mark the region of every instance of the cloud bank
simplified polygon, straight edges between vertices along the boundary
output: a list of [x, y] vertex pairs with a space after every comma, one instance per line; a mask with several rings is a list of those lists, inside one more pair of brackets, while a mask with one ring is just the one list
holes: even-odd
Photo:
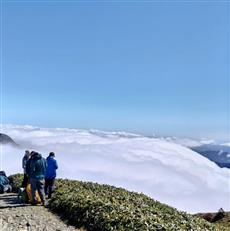
[[222, 207], [226, 210], [230, 210], [230, 187], [229, 183], [230, 177], [230, 171], [227, 169], [222, 169], [212, 162], [193, 151], [185, 147], [165, 139], [152, 138], [121, 132], [110, 133], [106, 132], [58, 128], [43, 128], [28, 126], [4, 125], [3, 131], [21, 145], [21, 148], [17, 149], [7, 146], [3, 146], [3, 169], [9, 174], [22, 172], [21, 165], [21, 160], [25, 149], [38, 150], [45, 158], [50, 151], [54, 151], [59, 164], [58, 177], [66, 178], [110, 184], [128, 189], [133, 191], [142, 192], [150, 196], [155, 199], [184, 211], [195, 212], [215, 211]]

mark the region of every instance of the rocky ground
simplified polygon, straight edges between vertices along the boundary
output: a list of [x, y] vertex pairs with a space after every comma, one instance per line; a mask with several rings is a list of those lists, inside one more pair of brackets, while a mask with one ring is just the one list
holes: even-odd
[[69, 226], [63, 222], [60, 218], [52, 213], [47, 209], [39, 205], [35, 206], [28, 205], [22, 204], [18, 204], [17, 199], [17, 194], [0, 194], [0, 230], [3, 231], [83, 231], [83, 229], [77, 229], [73, 226]]

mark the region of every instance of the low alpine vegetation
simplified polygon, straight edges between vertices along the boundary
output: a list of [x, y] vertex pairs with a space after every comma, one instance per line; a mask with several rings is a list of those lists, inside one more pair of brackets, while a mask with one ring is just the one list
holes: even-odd
[[[154, 231], [187, 230], [214, 231], [223, 230], [201, 219], [183, 212], [180, 212], [173, 208], [152, 199], [146, 195], [127, 191], [127, 190], [107, 185], [102, 185], [95, 183], [59, 179], [56, 183], [56, 191], [53, 195], [49, 203], [50, 209], [60, 214], [77, 227], [84, 227], [89, 231], [141, 231], [148, 230]], [[20, 177], [23, 178], [19, 175], [15, 175], [10, 178], [14, 185], [14, 189], [19, 186], [18, 182]]]
[[23, 174], [14, 174], [16, 175], [12, 175], [8, 177], [9, 180], [12, 187], [12, 191], [16, 193], [17, 193], [19, 189], [21, 186], [23, 179]]

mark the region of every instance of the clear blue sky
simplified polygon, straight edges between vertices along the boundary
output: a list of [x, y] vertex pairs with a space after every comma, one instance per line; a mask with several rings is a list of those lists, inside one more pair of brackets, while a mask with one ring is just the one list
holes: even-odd
[[31, 0], [27, 2], [14, 1], [4, 1], [3, 6], [3, 123], [28, 124], [49, 127], [91, 128], [106, 130], [122, 130], [147, 134], [171, 135], [193, 137], [209, 137], [221, 139], [227, 139], [228, 134], [229, 86], [229, 49], [228, 45], [229, 21], [227, 2], [159, 3], [140, 2], [106, 3], [93, 2], [77, 3], [58, 2], [40, 3]]

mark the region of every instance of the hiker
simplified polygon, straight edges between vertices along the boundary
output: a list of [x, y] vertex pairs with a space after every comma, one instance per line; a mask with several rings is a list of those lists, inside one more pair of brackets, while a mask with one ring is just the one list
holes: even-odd
[[30, 165], [32, 158], [36, 152], [35, 151], [31, 151], [31, 152], [27, 161], [26, 164], [25, 172], [28, 178], [28, 180], [27, 184], [30, 183], [29, 177], [30, 173]]
[[27, 161], [25, 165], [25, 170], [23, 182], [24, 185], [19, 189], [18, 196], [18, 200], [22, 203], [33, 203], [33, 201], [36, 201], [37, 204], [41, 203], [41, 199], [37, 190], [36, 190], [35, 194], [36, 200], [34, 200], [32, 194], [32, 190], [30, 181], [31, 167], [30, 165], [33, 158], [33, 156], [37, 153], [34, 151], [32, 151], [29, 156]]
[[48, 195], [48, 198], [51, 198], [51, 196], [54, 191], [54, 184], [56, 176], [56, 170], [58, 169], [58, 165], [56, 160], [55, 159], [55, 154], [54, 152], [50, 152], [50, 153], [46, 160], [47, 162], [47, 166], [45, 178], [45, 194]]
[[22, 166], [24, 175], [23, 177], [22, 186], [24, 189], [27, 185], [29, 181], [27, 171], [26, 169], [28, 160], [30, 159], [30, 156], [31, 154], [29, 150], [26, 150], [22, 160]]
[[35, 205], [39, 202], [36, 199], [36, 190], [37, 190], [41, 200], [41, 203], [44, 207], [45, 203], [45, 195], [44, 190], [45, 178], [45, 174], [47, 166], [46, 161], [42, 156], [42, 155], [36, 152], [33, 152], [28, 164], [27, 169], [29, 172], [29, 177], [31, 186], [32, 196], [32, 204]]
[[4, 171], [0, 171], [0, 193], [11, 192], [12, 190], [12, 188], [9, 182], [9, 180], [6, 175]]

